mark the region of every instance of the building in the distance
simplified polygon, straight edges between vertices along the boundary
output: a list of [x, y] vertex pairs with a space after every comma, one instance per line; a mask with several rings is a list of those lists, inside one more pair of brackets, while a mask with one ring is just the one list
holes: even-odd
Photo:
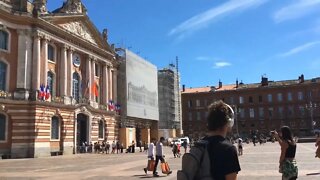
[[175, 65], [170, 64], [168, 68], [164, 68], [158, 71], [158, 82], [159, 104], [159, 137], [163, 137], [167, 138], [178, 137], [181, 135], [181, 130], [180, 123], [181, 117], [179, 109], [180, 98], [179, 79], [180, 78]]
[[117, 98], [117, 72], [118, 64], [115, 51], [109, 45], [107, 41], [107, 29], [100, 33], [96, 28], [87, 15], [87, 10], [80, 0], [66, 0], [61, 7], [50, 13], [47, 9], [47, 0], [0, 0], [0, 155], [9, 156], [13, 158], [48, 156], [52, 154], [68, 154], [77, 153], [80, 145], [86, 142], [111, 141], [118, 139], [118, 117], [115, 112], [108, 109], [108, 100]]
[[234, 134], [238, 134], [246, 138], [254, 133], [262, 133], [267, 136], [271, 130], [279, 129], [283, 125], [287, 125], [291, 127], [295, 135], [301, 136], [310, 135], [312, 132], [320, 127], [320, 78], [316, 78], [305, 80], [302, 74], [298, 79], [294, 80], [276, 81], [270, 81], [265, 76], [260, 83], [246, 84], [241, 82], [229, 85], [223, 85], [221, 81], [217, 87], [187, 88], [183, 88], [182, 97], [182, 111], [183, 127], [185, 135], [196, 138], [205, 134], [206, 125], [207, 106], [211, 103], [217, 100], [222, 100], [232, 106], [236, 111], [235, 125], [233, 129]]
[[131, 145], [132, 141], [136, 143], [143, 142], [150, 142], [150, 138], [158, 138], [158, 123], [159, 119], [158, 98], [158, 88], [157, 67], [136, 54], [126, 49], [118, 48], [116, 49], [121, 57], [120, 62], [118, 81], [118, 90], [119, 94], [118, 98], [118, 102], [121, 106], [120, 133], [120, 141], [124, 143], [125, 146]]

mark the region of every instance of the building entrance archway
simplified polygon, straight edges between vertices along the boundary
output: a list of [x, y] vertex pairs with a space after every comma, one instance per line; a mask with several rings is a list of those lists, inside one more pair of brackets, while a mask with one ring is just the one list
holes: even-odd
[[77, 117], [77, 146], [82, 146], [84, 142], [85, 143], [90, 143], [89, 140], [89, 117], [87, 115], [83, 114], [78, 114]]

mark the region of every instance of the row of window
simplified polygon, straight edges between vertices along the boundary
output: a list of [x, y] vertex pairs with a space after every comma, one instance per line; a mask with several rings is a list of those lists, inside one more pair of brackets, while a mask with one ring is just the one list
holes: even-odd
[[[278, 93], [276, 97], [278, 102], [283, 102], [284, 100], [283, 93]], [[301, 91], [297, 93], [298, 100], [300, 101], [304, 100], [304, 95]], [[292, 92], [288, 92], [287, 95], [287, 101], [293, 101], [293, 94]], [[268, 94], [267, 97], [267, 102], [272, 103], [273, 101], [273, 94]], [[196, 101], [195, 99], [195, 107], [201, 107], [201, 102], [198, 98]], [[239, 104], [244, 104], [245, 102], [245, 98], [242, 96], [240, 96], [239, 99]], [[235, 97], [230, 97], [230, 100], [229, 98], [228, 103], [233, 104], [235, 103], [234, 98]], [[248, 101], [250, 103], [254, 103], [254, 98], [251, 96], [249, 96]], [[193, 101], [191, 100], [188, 101], [188, 106], [189, 108], [193, 107]], [[263, 102], [263, 96], [259, 95], [261, 96], [258, 96], [258, 102], [261, 103]], [[208, 106], [208, 100], [206, 99], [204, 99], [203, 106]], [[224, 97], [222, 100], [225, 101]], [[311, 96], [311, 91], [310, 93], [310, 98]]]
[[[56, 116], [55, 116], [51, 118], [51, 140], [59, 140], [60, 138], [60, 133], [61, 125], [60, 118]], [[7, 136], [8, 126], [7, 128], [8, 122], [6, 116], [2, 114], [0, 114], [0, 143], [1, 141], [5, 141], [7, 140]], [[105, 123], [101, 120], [98, 125], [98, 134], [99, 139], [104, 139], [105, 129]]]
[[[250, 113], [249, 114], [249, 118], [253, 119], [258, 117], [260, 119], [264, 119], [265, 117], [265, 108], [261, 107], [257, 108], [259, 109], [251, 108], [246, 109], [244, 108], [238, 108], [238, 116], [240, 119], [244, 119], [246, 116], [246, 112]], [[289, 106], [285, 109], [284, 107], [280, 107], [276, 108], [272, 107], [267, 108], [268, 117], [271, 118], [275, 116], [275, 113], [277, 113], [279, 118], [285, 118], [285, 115], [289, 116], [287, 117], [292, 117], [294, 114], [295, 110], [294, 106]], [[196, 112], [196, 120], [200, 121], [201, 120], [202, 120], [208, 116], [208, 112], [207, 111], [205, 112]], [[303, 118], [306, 114], [306, 107], [301, 105], [302, 106], [298, 106], [299, 111], [298, 115]], [[194, 113], [190, 112], [188, 114], [188, 120], [191, 121], [193, 120], [193, 114]]]

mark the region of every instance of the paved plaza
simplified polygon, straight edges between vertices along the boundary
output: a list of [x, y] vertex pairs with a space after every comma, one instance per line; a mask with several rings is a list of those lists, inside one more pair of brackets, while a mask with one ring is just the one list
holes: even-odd
[[[109, 155], [101, 154], [85, 154], [44, 158], [34, 159], [0, 160], [0, 180], [15, 180], [19, 179], [28, 180], [59, 180], [66, 179], [70, 180], [77, 179], [95, 180], [114, 179], [138, 179], [153, 178], [150, 173], [146, 176], [142, 170], [146, 163], [146, 154], [138, 152], [134, 154]], [[239, 174], [239, 180], [266, 180], [281, 179], [278, 169], [278, 160], [280, 149], [277, 143], [266, 143], [268, 144], [255, 146], [245, 144], [244, 155], [240, 157], [240, 161], [242, 170]], [[299, 179], [309, 179], [320, 180], [320, 159], [315, 159], [314, 154], [315, 148], [313, 143], [305, 143], [303, 144], [298, 144], [297, 160], [299, 168]], [[170, 165], [173, 171], [173, 175], [167, 176], [163, 175], [159, 179], [167, 180], [172, 179], [176, 179], [176, 172], [181, 166], [181, 159], [177, 159], [173, 158], [170, 149], [166, 147], [166, 158]]]

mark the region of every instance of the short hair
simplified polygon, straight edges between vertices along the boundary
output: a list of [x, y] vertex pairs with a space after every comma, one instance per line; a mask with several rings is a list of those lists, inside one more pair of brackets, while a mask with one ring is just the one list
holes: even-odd
[[164, 137], [160, 137], [160, 141], [164, 141], [166, 139]]
[[220, 101], [213, 102], [213, 103], [209, 105], [208, 110], [207, 123], [207, 127], [209, 131], [213, 131], [218, 130], [222, 128], [229, 123], [231, 123], [230, 120], [233, 119], [234, 114], [233, 111], [230, 106], [223, 102], [224, 101], [218, 100]]

